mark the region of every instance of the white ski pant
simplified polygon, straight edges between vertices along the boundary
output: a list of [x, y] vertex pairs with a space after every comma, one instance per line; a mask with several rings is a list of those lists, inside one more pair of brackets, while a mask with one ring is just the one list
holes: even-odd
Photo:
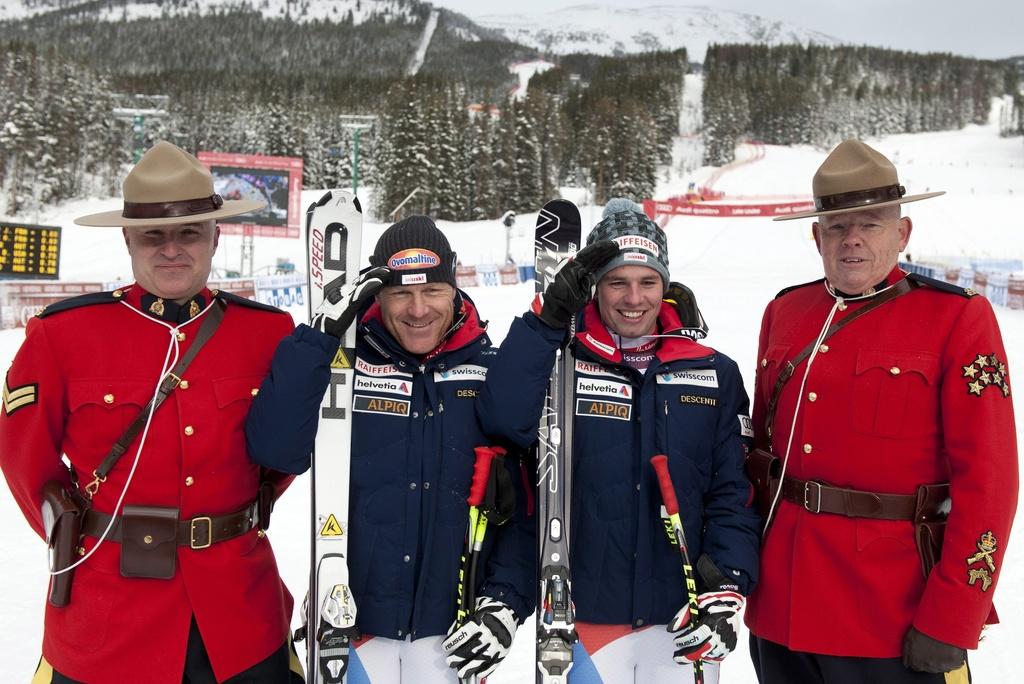
[[[693, 681], [692, 665], [679, 665], [672, 658], [674, 652], [673, 635], [666, 630], [665, 625], [653, 625], [645, 629], [632, 631], [609, 641], [587, 639], [587, 626], [577, 624], [583, 638], [574, 648], [574, 663], [568, 678], [570, 684], [676, 684]], [[703, 666], [705, 684], [719, 684], [719, 663], [704, 661]], [[589, 653], [585, 646], [586, 642], [601, 644]]]
[[381, 637], [373, 637], [357, 646], [356, 653], [360, 667], [350, 663], [349, 684], [459, 684], [454, 670], [448, 667], [441, 646], [444, 637], [436, 636], [411, 641], [408, 637], [404, 640], [397, 640]]

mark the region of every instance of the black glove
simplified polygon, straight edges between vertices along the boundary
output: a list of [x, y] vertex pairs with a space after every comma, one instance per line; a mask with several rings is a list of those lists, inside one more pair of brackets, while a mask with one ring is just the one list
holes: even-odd
[[930, 673], [945, 673], [959, 668], [966, 661], [966, 650], [961, 648], [932, 638], [922, 633], [912, 626], [905, 635], [902, 653], [902, 661], [905, 667], [914, 671]]
[[672, 305], [678, 313], [687, 336], [693, 339], [704, 339], [708, 331], [708, 327], [701, 313], [692, 290], [688, 287], [678, 282], [671, 282], [668, 289], [662, 299]]
[[333, 290], [325, 292], [325, 299], [312, 317], [309, 326], [340, 339], [352, 323], [358, 311], [365, 302], [379, 291], [391, 271], [385, 267], [373, 267], [364, 272], [353, 282]]
[[619, 245], [610, 240], [600, 240], [581, 250], [559, 270], [544, 293], [538, 316], [544, 323], [553, 328], [567, 328], [578, 310], [591, 299], [594, 273], [614, 258], [619, 252]]

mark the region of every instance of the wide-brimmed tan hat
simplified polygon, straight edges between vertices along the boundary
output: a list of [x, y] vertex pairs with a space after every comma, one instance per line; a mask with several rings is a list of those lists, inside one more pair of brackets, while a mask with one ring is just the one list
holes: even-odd
[[144, 155], [130, 172], [123, 183], [124, 209], [91, 214], [77, 218], [73, 222], [79, 225], [96, 227], [178, 225], [228, 217], [248, 213], [266, 205], [258, 200], [225, 200], [214, 192], [211, 172], [191, 154], [166, 141], [159, 141]]
[[906, 190], [899, 182], [896, 168], [888, 158], [861, 141], [851, 139], [842, 142], [830, 153], [814, 175], [812, 187], [814, 196], [815, 210], [776, 217], [772, 220], [778, 221], [828, 215], [913, 202], [946, 194], [942, 191], [906, 196]]

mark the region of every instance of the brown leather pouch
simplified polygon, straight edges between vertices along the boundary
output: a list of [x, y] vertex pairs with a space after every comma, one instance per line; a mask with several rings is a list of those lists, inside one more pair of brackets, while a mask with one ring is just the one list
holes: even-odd
[[755, 490], [755, 503], [760, 514], [765, 518], [768, 514], [772, 500], [778, 488], [781, 465], [780, 459], [768, 451], [758, 448], [749, 453], [744, 461], [747, 474]]
[[915, 541], [921, 562], [923, 574], [926, 578], [940, 558], [943, 539], [949, 508], [949, 484], [944, 484], [919, 485], [916, 494], [916, 501], [914, 517], [914, 531]]
[[169, 579], [174, 576], [176, 566], [177, 550], [178, 509], [147, 506], [133, 506], [124, 506], [121, 518], [121, 543], [120, 570], [122, 577], [135, 578]]
[[[79, 502], [66, 490], [61, 482], [55, 480], [45, 483], [42, 493], [43, 499], [41, 512], [49, 550], [51, 572], [61, 570], [73, 564], [76, 558], [75, 552], [79, 542], [82, 515], [84, 511]], [[70, 602], [71, 588], [74, 570], [51, 576], [50, 589], [48, 599], [51, 604], [57, 607], [64, 607]]]

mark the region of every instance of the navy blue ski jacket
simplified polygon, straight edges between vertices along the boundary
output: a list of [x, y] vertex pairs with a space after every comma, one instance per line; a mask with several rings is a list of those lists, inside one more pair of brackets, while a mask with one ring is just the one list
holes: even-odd
[[[664, 303], [658, 318], [663, 337], [645, 375], [621, 363], [621, 357], [593, 302], [581, 312], [572, 346], [575, 356], [573, 455], [570, 538], [572, 587], [578, 620], [598, 624], [666, 624], [687, 601], [678, 547], [668, 541], [660, 516], [661, 496], [650, 458], [658, 454], [667, 455], [693, 565], [701, 553], [707, 553], [727, 578], [734, 580], [746, 595], [757, 579], [760, 518], [752, 506], [752, 489], [742, 466], [751, 435], [747, 398], [735, 361], [680, 334], [681, 326], [677, 311]], [[526, 448], [534, 443], [554, 354], [564, 335], [528, 313], [514, 321], [488, 374], [478, 409], [484, 430]]]
[[[480, 429], [474, 406], [495, 352], [471, 301], [459, 292], [456, 298], [456, 328], [440, 351], [423, 360], [408, 354], [385, 328], [375, 302], [362, 311], [357, 335], [351, 462], [349, 564], [350, 582], [357, 608], [357, 624], [363, 634], [403, 640], [408, 634], [414, 639], [445, 634], [454, 619], [459, 568], [468, 524], [468, 496], [474, 464], [474, 447], [491, 443]], [[249, 411], [246, 428], [249, 451], [256, 463], [284, 472], [299, 473], [309, 469], [320, 407], [339, 340], [302, 324], [276, 350], [271, 369]], [[510, 454], [505, 458], [517, 488], [517, 510], [511, 522], [488, 530], [480, 562], [478, 592], [507, 603], [522, 622], [533, 610], [536, 545], [535, 520], [527, 518], [521, 459]]]

